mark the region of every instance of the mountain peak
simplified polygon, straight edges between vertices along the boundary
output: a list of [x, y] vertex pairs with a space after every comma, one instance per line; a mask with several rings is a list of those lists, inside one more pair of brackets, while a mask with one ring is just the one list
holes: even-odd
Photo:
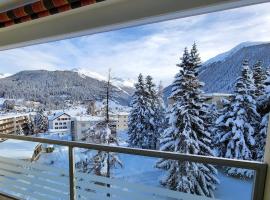
[[211, 92], [209, 93], [218, 92], [224, 92], [229, 93], [233, 92], [235, 82], [241, 73], [242, 63], [244, 59], [248, 59], [250, 67], [253, 67], [258, 60], [262, 61], [263, 67], [267, 69], [270, 65], [270, 59], [269, 55], [270, 49], [270, 42], [246, 42], [238, 45], [232, 49], [209, 60], [203, 64], [199, 76], [201, 81], [205, 82], [204, 88], [203, 88], [205, 92]]
[[11, 76], [11, 74], [7, 73], [3, 74], [5, 73], [0, 73], [0, 79], [5, 78]]
[[[107, 77], [102, 75], [98, 73], [87, 69], [79, 68], [75, 68], [71, 69], [71, 71], [76, 72], [83, 78], [86, 76], [102, 81], [106, 81], [107, 79]], [[131, 79], [125, 79], [118, 77], [112, 77], [112, 84], [117, 87], [128, 87], [133, 88], [134, 86], [135, 81]]]
[[270, 42], [255, 42], [248, 41], [241, 43], [236, 46], [230, 50], [226, 52], [219, 54], [216, 56], [210, 59], [203, 63], [204, 66], [209, 65], [213, 63], [224, 61], [226, 58], [234, 54], [238, 51], [242, 49], [242, 48], [254, 46], [265, 44], [266, 44], [270, 43]]

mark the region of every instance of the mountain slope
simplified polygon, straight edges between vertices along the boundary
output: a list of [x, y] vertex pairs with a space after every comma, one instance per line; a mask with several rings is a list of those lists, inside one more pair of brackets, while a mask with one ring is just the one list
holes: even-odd
[[[88, 99], [95, 99], [99, 100], [106, 82], [99, 80], [87, 76], [83, 76], [77, 72], [69, 71], [57, 71], [35, 70], [32, 71], [23, 71], [8, 77], [0, 79], [0, 97], [9, 98], [23, 98], [29, 100], [33, 100], [41, 102], [47, 105], [57, 106], [63, 104], [64, 100], [78, 101], [82, 101]], [[128, 105], [130, 98], [130, 93], [121, 88], [121, 91], [119, 88], [115, 94], [115, 101], [123, 105]]]
[[0, 73], [0, 79], [10, 76], [12, 75], [10, 74], [6, 74]]
[[[242, 61], [245, 59], [248, 59], [251, 67], [255, 64], [256, 61], [261, 60], [263, 63], [263, 67], [266, 68], [270, 67], [270, 42], [245, 42], [238, 45], [229, 51], [218, 55], [210, 59], [204, 63], [202, 65], [199, 76], [200, 81], [206, 83], [202, 90], [206, 93], [232, 93], [234, 89], [234, 85], [241, 72]], [[171, 86], [169, 86], [164, 89], [164, 95], [165, 99], [170, 95], [171, 91]]]
[[241, 64], [244, 59], [248, 59], [251, 67], [255, 64], [256, 61], [261, 60], [263, 63], [263, 67], [268, 68], [270, 65], [270, 43], [247, 43], [247, 42], [239, 45], [234, 48], [228, 52], [219, 55], [205, 62], [202, 67], [199, 77], [201, 81], [205, 82], [204, 91], [208, 93], [217, 92], [222, 92], [229, 93], [233, 92], [235, 82], [241, 71]]

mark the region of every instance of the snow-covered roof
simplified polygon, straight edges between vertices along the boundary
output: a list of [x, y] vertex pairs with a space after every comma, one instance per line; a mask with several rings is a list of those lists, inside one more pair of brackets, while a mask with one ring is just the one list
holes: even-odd
[[17, 117], [25, 116], [29, 116], [29, 114], [24, 114], [26, 113], [22, 114], [14, 113], [11, 113], [7, 114], [0, 114], [0, 120], [5, 119]]
[[113, 115], [125, 115], [125, 116], [130, 114], [127, 112], [117, 112], [115, 113], [110, 114]]
[[78, 116], [72, 117], [73, 120], [80, 121], [100, 121], [104, 120], [104, 117], [94, 116], [86, 115], [82, 115], [84, 116]]
[[204, 93], [203, 96], [210, 97], [215, 97], [213, 96], [220, 97], [229, 97], [233, 95], [229, 93]]
[[70, 115], [64, 112], [57, 112], [53, 114], [48, 116], [48, 120], [51, 121], [58, 118], [63, 115], [68, 115], [70, 118]]
[[39, 143], [34, 142], [22, 141], [10, 139], [7, 140], [0, 143], [0, 154], [2, 157], [6, 157], [16, 159], [31, 159], [33, 155], [35, 149]]

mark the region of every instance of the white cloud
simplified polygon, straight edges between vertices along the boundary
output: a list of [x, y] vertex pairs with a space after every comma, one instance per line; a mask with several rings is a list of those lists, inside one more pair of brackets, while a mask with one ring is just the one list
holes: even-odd
[[220, 12], [186, 18], [117, 31], [99, 34], [78, 38], [11, 50], [0, 52], [0, 73], [14, 73], [21, 70], [32, 69], [46, 69], [50, 70], [80, 68], [85, 71], [92, 71], [104, 75], [107, 73], [108, 68], [111, 68], [114, 75], [124, 78], [130, 78], [135, 79], [139, 73], [148, 74], [153, 75], [157, 82], [162, 79], [165, 84], [170, 83], [178, 69], [175, 64], [179, 62], [179, 58], [185, 46], [190, 46], [195, 40], [198, 44], [203, 62], [216, 55], [232, 48], [241, 42], [250, 41], [270, 41], [270, 15], [269, 11], [270, 3], [265, 4]]

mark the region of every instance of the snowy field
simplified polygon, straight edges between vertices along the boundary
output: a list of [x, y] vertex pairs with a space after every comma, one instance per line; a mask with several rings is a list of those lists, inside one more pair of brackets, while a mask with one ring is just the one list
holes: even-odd
[[[112, 176], [118, 179], [127, 183], [133, 183], [146, 186], [161, 187], [159, 181], [162, 177], [164, 172], [154, 167], [158, 159], [154, 158], [124, 154], [119, 154], [119, 157], [122, 162], [124, 166], [123, 168], [117, 168], [112, 171]], [[225, 200], [247, 200], [251, 199], [252, 189], [252, 180], [247, 180], [230, 177], [224, 174], [220, 168], [218, 176], [220, 184], [215, 192], [215, 198]], [[54, 170], [58, 168], [62, 170], [68, 171], [68, 149], [69, 148], [55, 145], [53, 153], [43, 153], [37, 162], [37, 163], [48, 166], [53, 167]], [[95, 154], [95, 151], [89, 151], [85, 149], [75, 149], [75, 163], [83, 159], [88, 158]], [[71, 136], [67, 134], [45, 134], [47, 133], [38, 135], [40, 137], [61, 140], [71, 140]], [[119, 132], [118, 135], [120, 142], [120, 146], [126, 146], [127, 133], [123, 132]], [[10, 147], [9, 150], [18, 152], [18, 147], [22, 150], [21, 146], [14, 145], [18, 146], [15, 149]], [[0, 144], [0, 149], [3, 149], [3, 144]], [[9, 152], [9, 155], [12, 155], [12, 152]], [[6, 145], [10, 143], [4, 144]]]
[[[70, 115], [73, 116], [78, 116], [86, 114], [87, 109], [87, 105], [76, 105], [78, 106], [73, 106], [69, 108], [57, 110], [53, 110], [50, 112], [54, 113], [61, 112], [65, 112]], [[131, 109], [129, 108], [131, 107], [123, 106], [113, 101], [110, 101], [110, 106], [111, 112], [115, 113], [122, 112], [127, 112]], [[103, 103], [99, 101], [96, 101], [96, 109], [99, 110], [103, 107], [104, 107]]]
[[[113, 170], [113, 176], [117, 178], [127, 182], [134, 183], [142, 185], [160, 187], [159, 181], [163, 175], [163, 171], [159, 170], [154, 167], [157, 160], [156, 158], [151, 158], [142, 156], [138, 156], [123, 154], [119, 154], [120, 159], [124, 165], [124, 167]], [[215, 197], [218, 199], [231, 200], [247, 200], [251, 199], [252, 189], [252, 180], [247, 180], [230, 177], [221, 172], [223, 170], [219, 170], [218, 177], [220, 181], [220, 185], [218, 185], [218, 188], [215, 193]], [[38, 161], [39, 163], [64, 169], [62, 168], [68, 169], [68, 149], [65, 147], [55, 146], [55, 152], [48, 154], [43, 154]], [[85, 149], [76, 149], [75, 154], [75, 161], [77, 162], [82, 159], [89, 157], [95, 153], [95, 151], [87, 151], [87, 154]], [[125, 141], [127, 138], [125, 132], [118, 133], [120, 141], [121, 146], [127, 146]], [[56, 139], [62, 138], [64, 137], [55, 135], [51, 138]]]
[[[154, 168], [154, 166], [157, 160], [156, 158], [152, 158], [140, 156], [136, 156], [123, 154], [120, 154], [119, 157], [123, 163], [125, 167], [113, 170], [113, 176], [118, 179], [122, 180], [129, 183], [134, 183], [147, 186], [151, 186], [160, 187], [159, 182], [163, 174], [161, 170]], [[251, 199], [252, 189], [252, 180], [246, 180], [233, 178], [223, 174], [220, 169], [219, 172], [218, 177], [220, 181], [218, 188], [215, 193], [215, 198], [225, 200], [247, 200]], [[51, 154], [43, 155], [39, 161], [39, 163], [45, 164], [50, 166], [54, 166], [58, 168], [64, 168], [68, 169], [68, 148], [58, 148], [55, 152]], [[76, 153], [76, 161], [78, 161], [84, 157], [79, 149]], [[94, 154], [94, 150], [93, 152], [89, 154]]]

